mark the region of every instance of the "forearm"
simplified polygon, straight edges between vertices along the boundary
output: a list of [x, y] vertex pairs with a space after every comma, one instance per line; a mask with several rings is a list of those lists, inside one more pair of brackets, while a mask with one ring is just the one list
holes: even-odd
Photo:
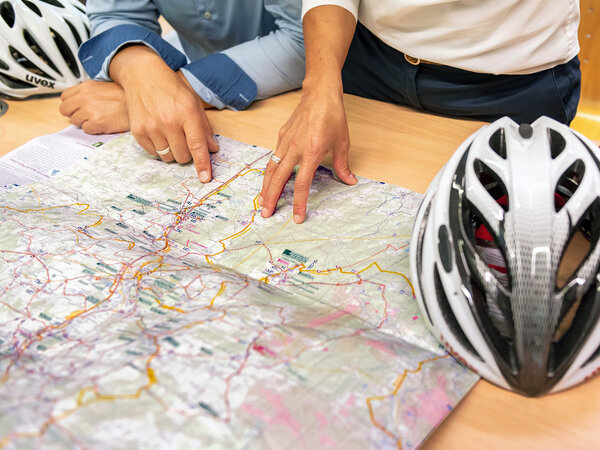
[[356, 26], [356, 21], [354, 15], [346, 9], [338, 6], [327, 5], [316, 7], [308, 11], [303, 18], [303, 22], [306, 62], [306, 74], [303, 87], [326, 86], [335, 83], [341, 88], [341, 72]]
[[[109, 72], [112, 79], [118, 84], [126, 90], [131, 83], [138, 83], [142, 80], [147, 79], [148, 71], [148, 66], [158, 71], [167, 71], [171, 72], [171, 70], [164, 62], [160, 56], [156, 54], [153, 50], [143, 45], [135, 45], [123, 49], [113, 58], [109, 67]], [[180, 70], [175, 73], [186, 87], [192, 91], [194, 90], [189, 82]], [[199, 99], [205, 108], [209, 108], [213, 106], [207, 103], [199, 97]]]

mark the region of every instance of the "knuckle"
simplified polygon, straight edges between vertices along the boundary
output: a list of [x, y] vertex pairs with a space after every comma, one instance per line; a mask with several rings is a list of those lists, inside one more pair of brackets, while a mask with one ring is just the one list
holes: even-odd
[[275, 172], [272, 176], [272, 183], [274, 183], [277, 185], [283, 185], [287, 180], [287, 178], [283, 176], [280, 172]]
[[305, 153], [308, 158], [315, 158], [319, 157], [321, 153], [318, 146], [310, 146], [306, 149]]
[[298, 213], [303, 212], [306, 206], [306, 202], [305, 201], [295, 200], [293, 202], [293, 210]]
[[178, 107], [185, 115], [187, 117], [198, 114], [198, 104], [195, 98], [190, 96], [185, 96], [180, 99], [178, 103]]
[[83, 124], [82, 128], [86, 133], [95, 135], [96, 134], [101, 134], [103, 131], [97, 124], [93, 123], [89, 123], [89, 121], [88, 121]]
[[130, 127], [131, 134], [137, 139], [141, 138], [141, 137], [145, 136], [145, 129], [137, 124], [131, 124]]
[[189, 152], [185, 152], [187, 153], [177, 154], [175, 157], [176, 161], [181, 164], [185, 164], [189, 163], [192, 159], [191, 154], [190, 156]]
[[172, 131], [176, 130], [179, 126], [179, 124], [175, 117], [171, 116], [163, 116], [160, 120], [160, 127], [157, 122], [153, 125], [157, 128], [164, 129], [171, 131]]
[[335, 161], [334, 162], [334, 168], [336, 168], [338, 170], [349, 170], [349, 166], [348, 161], [344, 160], [337, 160]]
[[147, 135], [160, 135], [164, 134], [161, 131], [162, 127], [161, 126], [158, 122], [154, 121], [150, 121], [146, 123], [141, 125], [142, 130], [142, 134], [143, 133]]
[[194, 138], [188, 139], [187, 145], [188, 144], [190, 151], [198, 152], [203, 151], [206, 149], [206, 142], [204, 138], [201, 138], [197, 137], [199, 138]]
[[295, 183], [295, 190], [297, 191], [304, 192], [309, 190], [311, 184], [304, 180], [296, 180]]
[[201, 158], [198, 158], [194, 159], [194, 166], [198, 169], [205, 169], [209, 167], [210, 166], [210, 162], [208, 160]]

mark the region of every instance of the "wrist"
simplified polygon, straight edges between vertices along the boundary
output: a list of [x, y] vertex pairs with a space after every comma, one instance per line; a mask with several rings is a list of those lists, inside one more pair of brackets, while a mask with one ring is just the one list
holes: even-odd
[[184, 71], [178, 70], [176, 74], [182, 83], [192, 92], [196, 95], [205, 110], [213, 107], [214, 106], [210, 104], [205, 101], [197, 94], [189, 81], [183, 72]]
[[330, 95], [336, 93], [340, 95], [343, 93], [343, 86], [341, 77], [341, 73], [331, 73], [327, 74], [323, 74], [307, 75], [302, 84], [302, 90], [304, 94], [313, 93], [318, 93], [322, 95]]
[[163, 66], [168, 68], [160, 56], [154, 52], [151, 48], [141, 44], [128, 45], [120, 49], [117, 54], [113, 57], [109, 66], [109, 75], [113, 81], [124, 87], [131, 83], [137, 83], [148, 74], [148, 68], [152, 66], [152, 70], [159, 69]]

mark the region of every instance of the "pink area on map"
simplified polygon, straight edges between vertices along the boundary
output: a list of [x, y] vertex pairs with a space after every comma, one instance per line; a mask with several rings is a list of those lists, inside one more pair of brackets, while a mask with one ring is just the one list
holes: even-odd
[[240, 406], [241, 409], [245, 412], [252, 416], [259, 418], [262, 422], [269, 423], [269, 420], [265, 413], [261, 410], [257, 408], [250, 404], [245, 403]]
[[350, 394], [347, 399], [345, 403], [342, 405], [338, 411], [338, 414], [345, 417], [348, 417], [355, 407], [357, 398], [356, 400], [354, 394]]
[[320, 428], [325, 428], [329, 421], [327, 417], [322, 413], [320, 411], [316, 410], [315, 412], [315, 416], [318, 422]]
[[285, 405], [283, 396], [276, 393], [270, 390], [263, 389], [262, 391], [265, 399], [268, 401], [273, 409], [273, 416], [268, 423], [280, 423], [290, 428], [296, 435], [300, 436], [301, 424], [292, 417]]
[[448, 406], [454, 403], [448, 398], [446, 390], [446, 378], [442, 375], [438, 375], [436, 385], [423, 393], [419, 394], [419, 398], [415, 413], [419, 417], [427, 420], [431, 427], [435, 427], [449, 412]]
[[307, 327], [314, 328], [320, 326], [338, 319], [348, 314], [352, 314], [359, 308], [358, 305], [349, 305], [342, 310], [336, 311], [328, 315], [318, 318], [314, 319], [307, 324]]
[[387, 354], [391, 356], [397, 356], [397, 354], [388, 346], [384, 343], [380, 341], [369, 339], [371, 340], [367, 340], [367, 344], [372, 347], [380, 351], [385, 354]]
[[327, 435], [322, 434], [319, 438], [320, 443], [325, 446], [330, 447], [336, 447], [337, 442]]

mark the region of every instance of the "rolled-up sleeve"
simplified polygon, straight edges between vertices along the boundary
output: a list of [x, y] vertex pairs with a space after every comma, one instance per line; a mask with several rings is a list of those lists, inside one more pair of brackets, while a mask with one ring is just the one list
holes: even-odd
[[358, 11], [360, 0], [303, 0], [302, 13], [302, 19], [309, 10], [318, 6], [331, 5], [339, 6], [349, 11], [354, 15], [355, 19], [358, 17]]
[[91, 39], [83, 43], [79, 50], [79, 57], [83, 66], [92, 79], [103, 81], [110, 81], [108, 69], [111, 61], [115, 54], [125, 45], [139, 43], [153, 49], [173, 70], [177, 70], [187, 63], [186, 56], [160, 37], [161, 29], [158, 19], [160, 13], [151, 0], [89, 0], [86, 5], [87, 12], [91, 26]]
[[212, 92], [216, 98], [211, 101], [203, 96], [204, 100], [218, 107], [226, 107], [236, 110], [244, 109], [256, 99], [262, 99], [300, 87], [305, 73], [304, 46], [300, 14], [301, 10], [299, 1], [287, 0], [289, 1], [265, 1], [265, 10], [274, 17], [276, 29], [268, 34], [225, 50], [219, 54], [215, 54], [191, 63], [184, 68], [184, 73], [196, 91], [206, 88]]
[[[161, 12], [151, 0], [90, 0], [88, 12], [92, 26], [92, 38], [81, 46], [79, 56], [86, 70], [93, 79], [110, 81], [108, 70], [112, 58], [125, 44], [140, 43], [152, 48], [174, 70], [181, 70], [200, 97], [217, 108], [244, 109], [256, 99], [265, 98], [300, 87], [305, 72], [304, 49], [301, 20], [301, 0], [265, 0], [262, 13], [273, 26], [262, 32], [256, 32], [256, 38], [190, 62], [186, 56], [160, 37], [160, 27], [157, 20]], [[239, 13], [232, 15], [231, 24], [244, 25], [247, 19]], [[220, 4], [224, 11], [235, 7], [234, 3]]]
[[186, 56], [154, 32], [136, 25], [117, 25], [83, 43], [79, 50], [79, 57], [83, 66], [92, 79], [103, 81], [110, 81], [108, 68], [113, 57], [123, 46], [137, 43], [145, 45], [154, 50], [172, 70], [177, 70], [186, 64], [187, 60]]

